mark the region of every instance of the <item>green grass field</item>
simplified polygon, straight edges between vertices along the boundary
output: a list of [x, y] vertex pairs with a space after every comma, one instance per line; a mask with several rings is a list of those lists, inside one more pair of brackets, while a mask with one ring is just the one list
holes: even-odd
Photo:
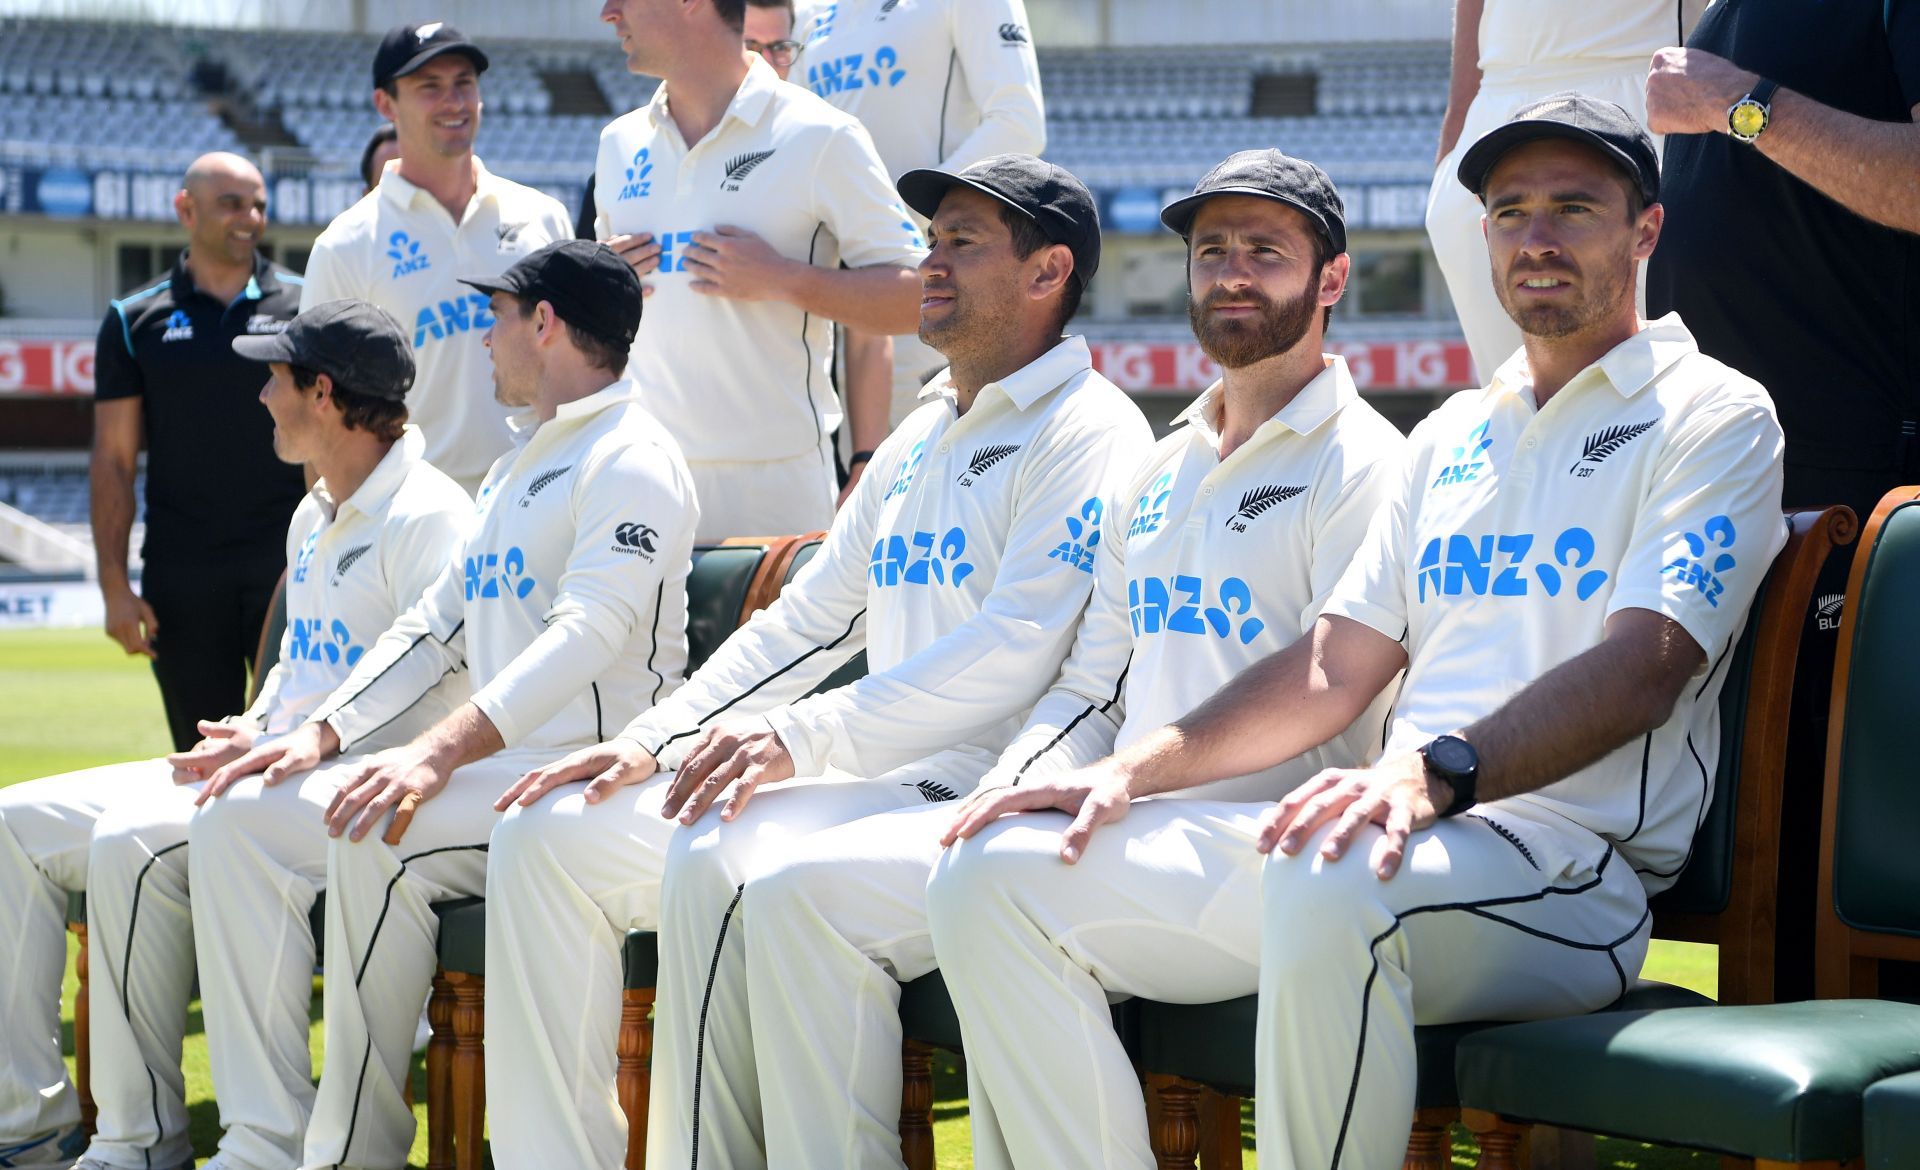
[[[97, 631], [0, 632], [0, 786], [83, 767], [162, 754], [168, 749], [157, 690], [143, 660], [126, 658]], [[940, 1170], [962, 1170], [972, 1164], [962, 1075], [955, 1058], [944, 1056], [936, 1062], [935, 1138]], [[184, 1060], [194, 1148], [202, 1159], [212, 1153], [220, 1131], [197, 1000], [190, 1007]], [[1713, 994], [1717, 985], [1712, 947], [1655, 942], [1645, 975]], [[1719, 1161], [1710, 1157], [1602, 1139], [1599, 1165], [1610, 1170], [1715, 1170]], [[75, 986], [70, 962], [62, 1019], [67, 1055], [72, 1058], [72, 1002]], [[322, 1061], [319, 984], [317, 979], [310, 1042], [317, 1070]], [[414, 1109], [419, 1123], [410, 1164], [425, 1165], [425, 1105]], [[1471, 1144], [1457, 1139], [1454, 1160], [1459, 1167], [1473, 1166]], [[1248, 1167], [1254, 1166], [1250, 1110], [1243, 1124]], [[415, 1099], [424, 1102], [424, 1071], [415, 1059]]]

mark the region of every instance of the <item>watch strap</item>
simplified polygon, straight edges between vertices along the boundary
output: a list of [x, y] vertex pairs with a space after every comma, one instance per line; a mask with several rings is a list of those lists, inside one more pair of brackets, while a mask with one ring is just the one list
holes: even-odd
[[1770, 109], [1772, 100], [1779, 88], [1779, 83], [1769, 78], [1762, 77], [1748, 93], [1746, 98]]

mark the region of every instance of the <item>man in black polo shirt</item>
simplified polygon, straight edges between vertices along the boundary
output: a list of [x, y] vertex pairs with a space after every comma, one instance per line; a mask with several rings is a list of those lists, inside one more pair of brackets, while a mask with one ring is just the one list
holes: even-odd
[[[284, 534], [305, 486], [300, 468], [281, 463], [272, 451], [272, 418], [257, 402], [263, 381], [258, 366], [235, 355], [229, 342], [241, 335], [280, 332], [297, 311], [302, 280], [256, 251], [266, 220], [266, 190], [258, 169], [237, 155], [213, 152], [194, 161], [173, 204], [190, 244], [167, 278], [112, 302], [98, 337], [95, 362], [96, 408], [91, 470], [91, 516], [108, 634], [128, 652], [151, 657], [176, 750], [186, 751], [201, 737], [197, 724], [244, 709], [247, 671], [285, 557]], [[147, 450], [145, 569], [140, 595], [130, 587], [127, 564], [137, 457], [143, 442]]]
[[[1708, 10], [1683, 49], [1662, 49], [1654, 56], [1647, 86], [1648, 128], [1666, 135], [1662, 192], [1667, 221], [1648, 273], [1647, 304], [1652, 315], [1678, 310], [1702, 350], [1762, 382], [1774, 398], [1786, 440], [1784, 502], [1788, 507], [1846, 504], [1865, 520], [1884, 491], [1920, 477], [1920, 81], [1920, 0], [1722, 0]], [[1851, 549], [1837, 549], [1826, 565], [1801, 651], [1789, 746], [1775, 990], [1782, 1000], [1810, 996], [1821, 772], [1826, 744], [1829, 686]]]

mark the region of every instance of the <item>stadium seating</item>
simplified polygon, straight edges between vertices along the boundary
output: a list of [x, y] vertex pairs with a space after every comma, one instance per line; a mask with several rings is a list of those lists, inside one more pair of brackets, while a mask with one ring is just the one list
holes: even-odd
[[[1729, 668], [1721, 699], [1722, 739], [1713, 801], [1697, 832], [1688, 869], [1674, 887], [1653, 900], [1655, 937], [1718, 943], [1721, 1003], [1766, 1003], [1772, 999], [1772, 936], [1788, 705], [1803, 626], [1815, 581], [1831, 548], [1852, 541], [1856, 520], [1845, 508], [1790, 514], [1792, 535], [1771, 570]], [[1139, 1037], [1142, 1067], [1155, 1076], [1154, 1143], [1162, 1167], [1191, 1166], [1200, 1149], [1199, 1101], [1205, 1089], [1231, 1097], [1253, 1088], [1255, 997], [1214, 1004], [1140, 1004]], [[1446, 1127], [1460, 1115], [1460, 1104], [1486, 1105], [1467, 1093], [1464, 1070], [1456, 1090], [1455, 1051], [1472, 1043], [1493, 1025], [1468, 1023], [1415, 1029], [1420, 1080], [1406, 1170], [1435, 1170], [1447, 1164]], [[1613, 1006], [1586, 1018], [1596, 1030], [1634, 1013], [1706, 1002], [1688, 991], [1642, 980]], [[1484, 1114], [1466, 1117], [1491, 1165], [1504, 1165], [1525, 1131]], [[1534, 1068], [1541, 1091], [1551, 1095], [1565, 1078]], [[1585, 1129], [1599, 1128], [1549, 1115], [1523, 1114], [1531, 1120]]]
[[1881, 960], [1920, 961], [1920, 875], [1908, 831], [1920, 813], [1920, 788], [1913, 783], [1910, 728], [1920, 685], [1911, 663], [1920, 617], [1920, 488], [1902, 487], [1884, 496], [1865, 528], [1850, 574], [1835, 666], [1824, 797], [1816, 940], [1816, 1000], [1800, 1003], [1689, 1008], [1665, 1012], [1633, 1012], [1503, 1026], [1473, 1036], [1460, 1045], [1457, 1068], [1462, 1103], [1498, 1116], [1501, 1131], [1511, 1133], [1520, 1121], [1541, 1122], [1753, 1159], [1768, 1167], [1851, 1167], [1864, 1151], [1863, 1118], [1870, 1094], [1874, 1153], [1886, 1165], [1912, 1165], [1916, 1069], [1920, 1071], [1920, 1006], [1875, 998]]

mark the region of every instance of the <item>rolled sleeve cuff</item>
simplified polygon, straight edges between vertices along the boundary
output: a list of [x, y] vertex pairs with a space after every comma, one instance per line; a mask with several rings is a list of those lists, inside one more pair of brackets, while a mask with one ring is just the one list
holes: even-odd
[[1328, 599], [1320, 612], [1322, 616], [1339, 616], [1362, 624], [1395, 642], [1404, 641], [1409, 623], [1404, 616], [1386, 607], [1357, 596], [1348, 597], [1336, 595]]
[[505, 695], [498, 693], [494, 687], [487, 687], [473, 694], [470, 701], [492, 723], [506, 747], [511, 747], [523, 740], [527, 730], [519, 725], [510, 714], [511, 707]]

